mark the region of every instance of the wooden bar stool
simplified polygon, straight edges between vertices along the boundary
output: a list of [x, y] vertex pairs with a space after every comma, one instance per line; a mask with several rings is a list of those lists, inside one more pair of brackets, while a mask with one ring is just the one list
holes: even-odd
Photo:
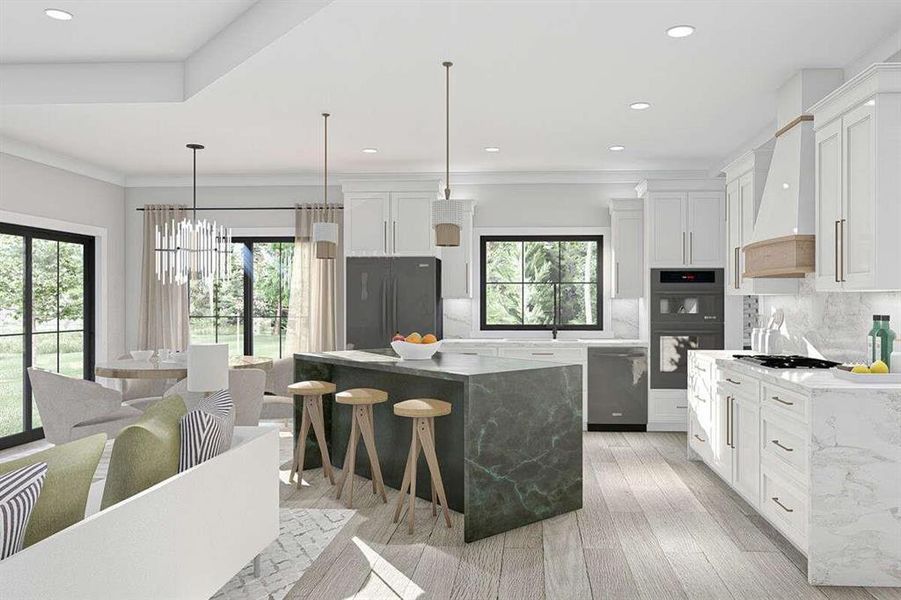
[[293, 465], [289, 480], [289, 484], [297, 474], [296, 487], [301, 487], [306, 441], [311, 424], [320, 450], [323, 467], [323, 476], [328, 478], [331, 484], [335, 483], [325, 435], [322, 395], [336, 392], [335, 383], [311, 380], [294, 383], [288, 386], [289, 394], [303, 396], [302, 417], [301, 424], [296, 442]]
[[336, 394], [336, 403], [352, 405], [353, 410], [352, 415], [350, 436], [344, 462], [343, 472], [338, 484], [336, 499], [340, 499], [345, 483], [349, 480], [349, 493], [347, 501], [348, 508], [352, 508], [355, 462], [358, 438], [362, 435], [371, 465], [373, 493], [381, 495], [383, 502], [388, 503], [375, 443], [373, 424], [373, 405], [387, 400], [388, 394], [384, 391], [372, 388], [353, 388]]
[[416, 470], [420, 447], [425, 455], [426, 461], [430, 472], [432, 493], [432, 514], [436, 516], [436, 493], [443, 511], [447, 527], [452, 527], [435, 448], [434, 418], [450, 414], [453, 407], [450, 403], [435, 399], [422, 398], [424, 399], [411, 399], [394, 404], [393, 409], [395, 415], [414, 419], [411, 446], [394, 517], [394, 522], [398, 522], [403, 505], [405, 492], [409, 489], [408, 530], [412, 535], [414, 528], [414, 506], [416, 495]]

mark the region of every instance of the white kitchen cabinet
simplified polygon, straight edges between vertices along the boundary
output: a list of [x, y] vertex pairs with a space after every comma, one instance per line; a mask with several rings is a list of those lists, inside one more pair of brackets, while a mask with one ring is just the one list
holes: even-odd
[[346, 256], [436, 256], [431, 219], [431, 203], [437, 196], [436, 192], [418, 182], [414, 187], [407, 182], [352, 182], [343, 186], [344, 206], [344, 235]]
[[728, 392], [718, 387], [715, 393], [715, 399], [712, 407], [711, 420], [710, 442], [712, 454], [710, 466], [723, 479], [731, 484], [733, 465], [731, 431], [731, 419], [732, 397]]
[[816, 132], [815, 157], [817, 290], [824, 291], [901, 290], [901, 245], [898, 234], [901, 215], [901, 63], [874, 65], [833, 92], [812, 107]]
[[638, 298], [643, 296], [645, 278], [644, 259], [644, 230], [643, 205], [639, 199], [613, 199], [611, 203], [610, 212], [611, 216], [612, 258], [612, 284], [611, 297], [616, 298]]
[[732, 472], [733, 485], [753, 507], [757, 507], [759, 503], [760, 469], [760, 404], [757, 398], [746, 398], [742, 396], [734, 396], [732, 401], [731, 414], [731, 425], [732, 429], [730, 437], [733, 441]]
[[726, 176], [726, 193], [725, 212], [726, 222], [725, 291], [727, 295], [796, 294], [799, 286], [797, 280], [786, 278], [744, 278], [745, 258], [743, 248], [754, 240], [754, 230], [773, 151], [773, 142], [768, 143], [744, 154], [723, 169]]
[[464, 203], [463, 220], [460, 237], [460, 247], [444, 247], [440, 249], [441, 256], [442, 284], [442, 298], [472, 298], [473, 293], [472, 272], [472, 233], [473, 213], [471, 203]]
[[724, 263], [724, 196], [722, 189], [694, 191], [652, 191], [647, 193], [648, 237], [649, 267], [721, 267]]

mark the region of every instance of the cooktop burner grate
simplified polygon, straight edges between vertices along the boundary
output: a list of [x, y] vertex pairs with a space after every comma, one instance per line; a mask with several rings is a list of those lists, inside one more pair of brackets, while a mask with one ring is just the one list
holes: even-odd
[[733, 355], [736, 359], [741, 360], [765, 367], [776, 369], [828, 369], [839, 365], [840, 363], [827, 360], [808, 357], [797, 355]]

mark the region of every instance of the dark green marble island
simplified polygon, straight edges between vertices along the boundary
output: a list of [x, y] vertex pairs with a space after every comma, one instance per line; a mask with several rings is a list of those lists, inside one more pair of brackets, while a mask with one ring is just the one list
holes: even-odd
[[[453, 405], [452, 414], [435, 420], [437, 452], [449, 507], [465, 514], [465, 541], [470, 542], [582, 507], [582, 366], [504, 358], [440, 353], [428, 361], [396, 361], [391, 349], [366, 352], [308, 353], [295, 354], [295, 381], [314, 379], [335, 382], [339, 391], [355, 387], [374, 387], [388, 391], [389, 401], [374, 406], [376, 443], [385, 484], [399, 489], [411, 439], [411, 419], [393, 416], [392, 404], [409, 398], [428, 397], [445, 400]], [[350, 407], [336, 404], [330, 395], [324, 401], [326, 428], [331, 459], [336, 467], [343, 466], [350, 427]], [[430, 501], [431, 489], [427, 466], [421, 455], [417, 470], [417, 495]], [[305, 468], [321, 466], [318, 450], [312, 436], [306, 441]], [[355, 469], [360, 476], [371, 477], [363, 443], [359, 443]], [[300, 398], [295, 398], [296, 424], [300, 422]]]

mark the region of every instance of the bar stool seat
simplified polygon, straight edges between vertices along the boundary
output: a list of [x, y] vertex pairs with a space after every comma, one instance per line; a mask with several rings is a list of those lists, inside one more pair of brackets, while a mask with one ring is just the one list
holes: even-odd
[[370, 461], [373, 493], [381, 495], [383, 503], [387, 503], [387, 497], [381, 471], [375, 443], [373, 405], [384, 402], [388, 399], [388, 395], [385, 391], [373, 388], [352, 388], [335, 394], [337, 404], [352, 405], [351, 429], [345, 457], [342, 475], [338, 483], [337, 500], [341, 497], [346, 482], [349, 482], [349, 494], [347, 500], [347, 508], [352, 508], [355, 465], [358, 438], [362, 436], [364, 444]]
[[341, 404], [356, 405], [370, 405], [384, 402], [388, 399], [388, 395], [385, 391], [373, 388], [352, 388], [336, 394], [336, 402]]
[[453, 406], [449, 403], [441, 400], [426, 398], [420, 399], [412, 399], [399, 402], [393, 405], [394, 415], [413, 418], [422, 417], [427, 418], [443, 416], [450, 414]]
[[336, 392], [336, 385], [331, 382], [313, 380], [297, 382], [289, 385], [288, 388], [289, 393], [293, 395], [324, 395]]
[[303, 397], [301, 424], [298, 433], [291, 473], [289, 477], [290, 483], [297, 474], [296, 487], [301, 487], [307, 437], [311, 426], [321, 453], [323, 476], [328, 478], [331, 484], [334, 484], [334, 476], [326, 441], [322, 400], [323, 395], [335, 393], [336, 385], [330, 382], [313, 380], [295, 382], [287, 387], [292, 396], [298, 395]]
[[393, 411], [396, 416], [413, 418], [411, 445], [393, 521], [398, 522], [403, 507], [405, 493], [409, 492], [409, 503], [407, 511], [408, 530], [412, 535], [414, 528], [414, 507], [416, 495], [416, 471], [419, 454], [422, 449], [430, 473], [432, 506], [432, 515], [436, 515], [436, 503], [440, 501], [447, 527], [452, 527], [444, 489], [437, 458], [435, 436], [434, 418], [450, 414], [453, 406], [446, 401], [430, 398], [415, 398], [393, 404]]

